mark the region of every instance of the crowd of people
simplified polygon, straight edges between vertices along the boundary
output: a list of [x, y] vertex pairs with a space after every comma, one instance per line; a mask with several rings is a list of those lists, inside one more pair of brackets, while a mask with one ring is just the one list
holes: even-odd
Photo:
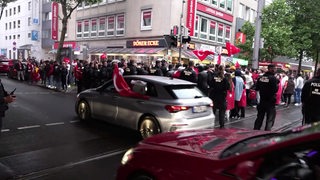
[[[122, 75], [146, 75], [165, 76], [182, 79], [196, 83], [199, 89], [213, 100], [214, 104], [214, 111], [221, 127], [223, 129], [225, 120], [245, 118], [245, 106], [257, 107], [258, 113], [254, 129], [260, 129], [266, 113], [267, 119], [265, 130], [270, 130], [273, 125], [276, 114], [275, 109], [275, 105], [283, 105], [287, 107], [291, 104], [301, 106], [301, 94], [303, 87], [305, 81], [309, 79], [308, 75], [304, 77], [299, 73], [296, 75], [285, 72], [286, 71], [277, 72], [273, 65], [268, 66], [268, 69], [263, 68], [256, 70], [252, 70], [246, 67], [230, 65], [222, 65], [208, 64], [210, 65], [195, 64], [192, 60], [185, 64], [171, 64], [164, 60], [157, 60], [153, 64], [149, 65], [133, 60], [116, 60], [116, 62]], [[18, 80], [25, 80], [22, 78], [26, 77], [30, 83], [39, 81], [50, 88], [55, 88], [63, 90], [67, 90], [71, 84], [76, 84], [78, 93], [86, 89], [97, 87], [112, 78], [113, 69], [112, 64], [115, 60], [93, 61], [92, 62], [76, 60], [72, 61], [63, 61], [60, 63], [56, 61], [42, 61], [28, 60], [24, 70], [20, 64], [16, 64], [15, 67], [18, 73]], [[294, 102], [290, 101], [294, 95]]]

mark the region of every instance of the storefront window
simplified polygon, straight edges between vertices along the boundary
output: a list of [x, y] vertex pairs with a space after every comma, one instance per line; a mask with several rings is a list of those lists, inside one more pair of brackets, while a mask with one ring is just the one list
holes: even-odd
[[107, 36], [113, 36], [114, 35], [115, 25], [115, 17], [113, 16], [109, 16], [107, 19], [108, 22], [107, 27]]
[[148, 9], [150, 10], [142, 10], [141, 15], [141, 30], [148, 30], [152, 29], [152, 10]]
[[223, 24], [218, 24], [218, 42], [223, 42], [223, 34], [224, 36], [223, 32], [224, 26]]
[[118, 15], [117, 18], [117, 23], [116, 30], [117, 36], [121, 36], [124, 35], [125, 25], [125, 19], [124, 15]]
[[214, 41], [216, 41], [216, 22], [214, 21], [210, 21], [210, 27], [209, 36], [209, 40]]
[[208, 27], [208, 20], [203, 18], [201, 18], [200, 31], [200, 38], [203, 39], [207, 39]]
[[76, 34], [77, 38], [82, 38], [82, 23], [83, 22], [79, 21], [77, 23], [77, 33]]
[[97, 21], [98, 20], [94, 19], [92, 20], [91, 21], [91, 37], [96, 37], [97, 35]]
[[84, 25], [83, 36], [84, 38], [88, 38], [89, 36], [89, 21], [84, 21]]
[[99, 21], [99, 29], [98, 36], [100, 37], [104, 37], [105, 35], [105, 27], [106, 19], [104, 18], [100, 18]]

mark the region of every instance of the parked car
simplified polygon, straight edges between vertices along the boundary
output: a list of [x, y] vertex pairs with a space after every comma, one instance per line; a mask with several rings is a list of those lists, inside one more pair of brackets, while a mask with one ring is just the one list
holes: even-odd
[[183, 80], [173, 78], [147, 75], [132, 75], [123, 77], [133, 91], [149, 97], [148, 99], [144, 99], [120, 96], [116, 90], [112, 80], [97, 88], [86, 90], [78, 94], [75, 106], [76, 112], [81, 120], [86, 120], [92, 118], [104, 120], [110, 123], [119, 125], [139, 131], [144, 139], [145, 138], [159, 133], [171, 131], [194, 129], [214, 128], [214, 116], [212, 108], [213, 104], [211, 99], [206, 96], [197, 88], [196, 84]]
[[13, 60], [11, 60], [6, 57], [2, 55], [0, 57], [0, 73], [8, 73], [9, 71], [9, 67], [13, 65]]
[[151, 137], [142, 141], [134, 148], [127, 151], [123, 157], [117, 173], [117, 180], [136, 180], [140, 179], [155, 180], [174, 180], [178, 179], [189, 180], [261, 180], [292, 180], [296, 179], [305, 180], [316, 180], [320, 178], [320, 123], [305, 126], [281, 133], [277, 132], [237, 129], [222, 129], [200, 130], [165, 133]]

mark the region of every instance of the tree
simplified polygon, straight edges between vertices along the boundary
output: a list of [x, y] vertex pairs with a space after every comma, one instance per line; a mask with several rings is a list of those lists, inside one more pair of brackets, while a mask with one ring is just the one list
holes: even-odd
[[59, 61], [61, 61], [60, 57], [61, 55], [61, 50], [62, 50], [65, 38], [65, 35], [67, 31], [67, 27], [68, 21], [76, 8], [83, 3], [90, 4], [95, 4], [101, 2], [101, 0], [51, 0], [60, 4], [61, 5], [62, 13], [63, 16], [61, 17], [60, 18], [62, 22], [62, 29], [60, 35], [60, 39], [58, 48], [56, 56], [56, 60]]
[[292, 26], [294, 19], [294, 15], [291, 14], [291, 9], [286, 2], [286, 0], [276, 0], [271, 4], [264, 8], [263, 12], [262, 25], [262, 36], [265, 40], [264, 43], [264, 47], [261, 51], [261, 59], [272, 61], [275, 57], [280, 55], [283, 56], [287, 56], [291, 57], [296, 54], [296, 50], [293, 46], [292, 41]]
[[0, 20], [1, 20], [5, 7], [7, 7], [8, 3], [10, 3], [15, 1], [17, 0], [0, 0]]

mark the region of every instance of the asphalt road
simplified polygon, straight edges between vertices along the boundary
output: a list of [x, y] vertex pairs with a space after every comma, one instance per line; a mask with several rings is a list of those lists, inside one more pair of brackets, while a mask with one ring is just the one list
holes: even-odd
[[[11, 104], [4, 120], [4, 126], [0, 138], [0, 180], [6, 170], [10, 171], [14, 179], [73, 179], [82, 180], [93, 179], [97, 180], [102, 179], [115, 179], [116, 170], [120, 163], [121, 158], [123, 154], [128, 148], [132, 147], [141, 140], [139, 136], [136, 132], [95, 120], [88, 122], [82, 122], [78, 121], [74, 109], [74, 103], [76, 94], [72, 91], [68, 93], [58, 92], [35, 85], [30, 85], [25, 82], [19, 82], [15, 80], [10, 80], [3, 76], [1, 78], [7, 91], [16, 88], [17, 101]], [[277, 116], [273, 131], [280, 131], [294, 126], [300, 125], [301, 121], [300, 107], [291, 106], [290, 108], [285, 108], [279, 105], [277, 112]], [[247, 128], [252, 129], [256, 114], [256, 110], [250, 107], [246, 109], [246, 118], [234, 121], [226, 122], [226, 127], [239, 128]]]

